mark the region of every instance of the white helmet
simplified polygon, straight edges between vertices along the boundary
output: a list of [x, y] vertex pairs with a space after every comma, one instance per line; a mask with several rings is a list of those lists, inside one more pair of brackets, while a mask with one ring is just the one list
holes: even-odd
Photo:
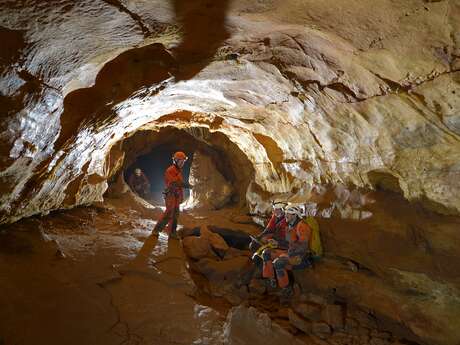
[[286, 202], [278, 201], [272, 201], [272, 206], [274, 210], [279, 209], [285, 210], [284, 209], [288, 204]]
[[285, 213], [288, 214], [294, 214], [298, 216], [298, 218], [302, 218], [303, 217], [303, 213], [301, 208], [298, 206], [294, 206], [290, 205], [292, 206], [287, 206], [285, 209]]

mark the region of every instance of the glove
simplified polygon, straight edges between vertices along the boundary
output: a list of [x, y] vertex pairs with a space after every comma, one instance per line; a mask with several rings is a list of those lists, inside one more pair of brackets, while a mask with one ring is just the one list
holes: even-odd
[[275, 247], [278, 247], [278, 243], [277, 241], [273, 239], [269, 239], [268, 242], [270, 244]]
[[300, 265], [302, 262], [302, 257], [298, 255], [294, 256], [289, 256], [289, 264], [296, 266], [296, 265]]

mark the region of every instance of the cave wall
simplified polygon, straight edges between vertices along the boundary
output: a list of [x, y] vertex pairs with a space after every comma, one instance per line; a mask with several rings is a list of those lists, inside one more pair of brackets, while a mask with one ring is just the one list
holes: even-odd
[[[258, 2], [237, 1], [207, 6], [203, 0], [185, 6], [169, 1], [97, 2], [39, 1], [3, 2], [1, 22], [3, 36], [9, 44], [2, 59], [2, 99], [6, 115], [2, 120], [2, 223], [40, 212], [101, 199], [107, 175], [105, 157], [114, 143], [147, 123], [193, 126], [208, 126], [211, 131], [221, 133], [238, 145], [257, 169], [252, 190], [272, 193], [307, 192], [313, 183], [337, 182], [370, 187], [369, 172], [381, 171], [397, 179], [404, 196], [409, 200], [418, 200], [439, 212], [457, 215], [460, 208], [459, 185], [459, 97], [458, 21], [459, 5], [456, 1], [427, 2], [411, 1], [399, 4], [384, 0], [374, 7], [359, 1], [344, 5], [334, 1], [322, 3], [291, 1], [287, 3], [274, 1]], [[68, 205], [64, 202], [68, 194], [75, 194], [75, 188], [67, 189], [70, 184], [78, 184], [79, 195]], [[192, 114], [184, 119], [164, 116], [184, 109]], [[249, 204], [255, 207], [261, 199], [249, 192]]]
[[[127, 161], [121, 143], [139, 130], [160, 131], [170, 126], [185, 130], [195, 138], [223, 151], [234, 165], [243, 167], [245, 174], [235, 174], [250, 212], [266, 212], [271, 197], [286, 197], [303, 202], [309, 200], [312, 187], [336, 186], [365, 195], [369, 190], [382, 188], [396, 194], [399, 201], [429, 217], [422, 224], [416, 213], [410, 220], [389, 221], [396, 216], [384, 201], [377, 201], [378, 209], [361, 209], [348, 200], [335, 210], [337, 219], [352, 221], [356, 210], [371, 217], [370, 231], [357, 227], [358, 244], [353, 243], [353, 222], [339, 232], [325, 221], [328, 255], [353, 258], [390, 286], [390, 301], [408, 301], [405, 295], [399, 300], [393, 293], [402, 282], [434, 304], [444, 297], [442, 305], [457, 306], [459, 285], [456, 268], [447, 263], [458, 262], [458, 218], [460, 210], [460, 5], [459, 1], [346, 1], [281, 0], [187, 1], [48, 1], [1, 1], [0, 36], [6, 47], [0, 51], [0, 182], [0, 223], [10, 223], [24, 217], [102, 200], [108, 181]], [[455, 309], [423, 313], [429, 322], [409, 323], [413, 332], [431, 344], [458, 345], [455, 328], [425, 327], [440, 321], [444, 324], [458, 316]], [[334, 192], [327, 204], [340, 204], [344, 192]], [[387, 251], [395, 255], [388, 266], [381, 264]], [[436, 293], [425, 291], [423, 285], [428, 281]], [[399, 244], [412, 250], [392, 252]]]

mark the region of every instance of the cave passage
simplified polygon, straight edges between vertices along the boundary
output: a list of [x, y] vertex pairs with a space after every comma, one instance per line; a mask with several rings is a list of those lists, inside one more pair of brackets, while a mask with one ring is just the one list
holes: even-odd
[[241, 200], [240, 196], [245, 187], [241, 180], [248, 181], [250, 176], [240, 170], [239, 175], [235, 175], [236, 167], [240, 166], [240, 158], [235, 155], [235, 150], [225, 137], [218, 134], [210, 134], [207, 141], [198, 139], [197, 133], [191, 132], [173, 127], [167, 127], [157, 131], [140, 131], [124, 141], [123, 150], [126, 156], [123, 170], [125, 182], [129, 184], [129, 180], [136, 168], [141, 169], [150, 183], [149, 194], [143, 198], [155, 206], [164, 206], [163, 192], [165, 188], [164, 177], [165, 170], [172, 164], [172, 156], [177, 151], [183, 151], [189, 158], [183, 168], [183, 176], [185, 181], [189, 181], [194, 189], [184, 189], [184, 201], [181, 207], [186, 208], [202, 207], [209, 209], [217, 209]]
[[[164, 177], [165, 170], [172, 164], [172, 157], [176, 149], [169, 144], [165, 144], [154, 148], [152, 151], [137, 158], [136, 161], [125, 170], [125, 178], [127, 182], [136, 168], [140, 168], [144, 172], [150, 183], [149, 196], [145, 199], [154, 205], [162, 205], [164, 202], [162, 194], [165, 188]], [[185, 181], [188, 181], [190, 173], [190, 168], [193, 161], [193, 155], [195, 151], [191, 149], [184, 148], [180, 151], [184, 151], [189, 158], [183, 168], [182, 173]], [[190, 189], [184, 189], [184, 202], [190, 197]]]

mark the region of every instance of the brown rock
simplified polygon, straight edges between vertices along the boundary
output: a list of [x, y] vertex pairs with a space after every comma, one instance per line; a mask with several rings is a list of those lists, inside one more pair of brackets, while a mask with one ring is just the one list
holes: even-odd
[[343, 307], [339, 305], [326, 305], [323, 309], [321, 315], [322, 320], [328, 323], [335, 330], [344, 328], [344, 314]]
[[391, 339], [392, 336], [391, 333], [384, 331], [380, 331], [375, 329], [370, 332], [370, 336], [374, 338], [378, 338], [382, 339], [387, 340]]
[[209, 256], [214, 257], [216, 253], [221, 257], [225, 255], [229, 248], [224, 239], [218, 234], [212, 232], [205, 226], [201, 227], [200, 236], [188, 236], [183, 238], [182, 243], [183, 248], [186, 255], [194, 259], [200, 259]]
[[307, 334], [312, 332], [312, 323], [302, 318], [291, 309], [289, 309], [289, 313], [288, 314], [290, 323], [298, 329], [302, 331]]
[[289, 308], [280, 308], [276, 313], [276, 317], [282, 319], [289, 320], [289, 314], [293, 311]]
[[266, 292], [266, 287], [264, 281], [261, 279], [252, 279], [249, 285], [249, 291], [251, 294], [262, 295]]
[[324, 305], [328, 303], [328, 299], [324, 296], [322, 296], [318, 294], [313, 293], [309, 292], [311, 293], [306, 293], [304, 296], [305, 301], [314, 303], [320, 305]]
[[247, 215], [234, 215], [231, 220], [232, 220], [232, 222], [239, 224], [253, 224], [254, 222], [251, 216]]
[[229, 202], [233, 191], [232, 185], [226, 181], [226, 180], [218, 170], [210, 156], [200, 151], [194, 152], [192, 164], [190, 170], [190, 176], [189, 181], [193, 186], [190, 197], [185, 204], [190, 207], [213, 210], [218, 209], [222, 207]]
[[314, 334], [320, 337], [328, 337], [330, 334], [331, 336], [332, 330], [331, 328], [327, 323], [323, 322], [313, 322], [311, 330], [313, 334]]
[[67, 257], [64, 252], [60, 249], [57, 249], [56, 254], [55, 252], [55, 257], [58, 259], [65, 259]]
[[234, 308], [228, 313], [226, 322], [224, 328], [224, 344], [227, 345], [287, 345], [285, 344], [299, 345], [303, 344], [300, 340], [296, 338], [286, 330], [276, 323], [272, 321], [267, 314], [261, 313], [252, 307], [248, 308], [242, 305]]
[[225, 253], [229, 248], [229, 247], [223, 238], [218, 234], [211, 231], [205, 226], [204, 225], [201, 229], [201, 236], [199, 236], [209, 240], [209, 245], [214, 249], [220, 252], [224, 252]]
[[293, 307], [296, 312], [302, 316], [302, 317], [311, 321], [319, 321], [321, 318], [321, 308], [319, 305], [308, 303], [300, 303], [302, 304], [298, 304]]
[[208, 239], [200, 236], [199, 237], [195, 236], [191, 236], [183, 238], [182, 243], [183, 248], [186, 255], [191, 258], [196, 259], [200, 259], [205, 257], [210, 254], [210, 247]]
[[228, 302], [234, 306], [240, 305], [243, 301], [243, 300], [240, 296], [233, 294], [227, 294], [223, 296]]
[[237, 257], [232, 259], [223, 261], [217, 261], [212, 259], [206, 258], [200, 259], [197, 263], [192, 263], [191, 267], [196, 271], [201, 273], [209, 280], [213, 282], [221, 282], [225, 281], [227, 282], [236, 281], [241, 273], [249, 263], [249, 259], [246, 257]]
[[249, 251], [237, 249], [238, 248], [229, 247], [229, 248], [225, 253], [224, 260], [225, 260], [241, 256], [249, 257], [250, 256], [250, 252]]
[[368, 343], [371, 345], [389, 345], [389, 342], [386, 340], [379, 338], [371, 338], [370, 342]]

